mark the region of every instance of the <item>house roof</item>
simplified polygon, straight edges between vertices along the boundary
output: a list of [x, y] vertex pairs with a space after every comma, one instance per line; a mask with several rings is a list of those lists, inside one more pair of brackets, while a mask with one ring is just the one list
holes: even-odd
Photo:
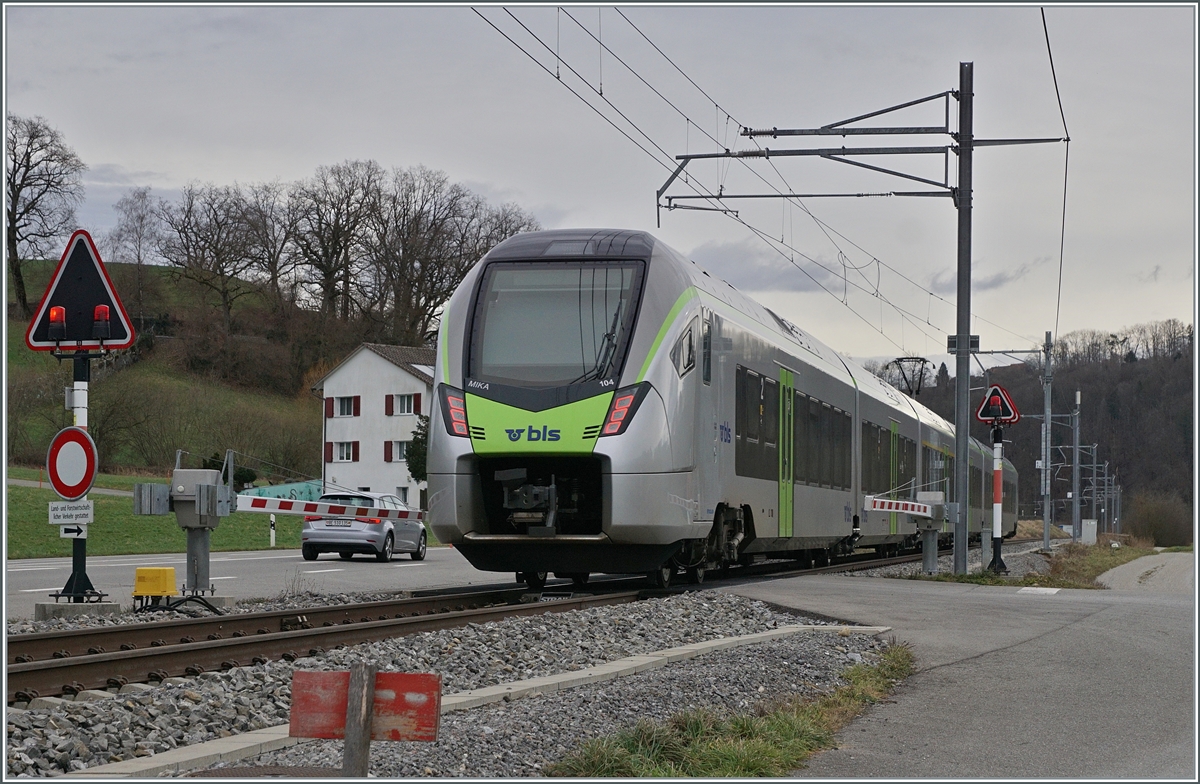
[[323, 390], [324, 382], [354, 356], [364, 350], [369, 350], [429, 385], [433, 385], [433, 370], [436, 359], [436, 350], [432, 348], [388, 345], [372, 343], [363, 343], [351, 352], [311, 387], [313, 391]]
[[432, 348], [400, 346], [370, 343], [363, 343], [362, 347], [370, 350], [387, 360], [411, 373], [428, 384], [433, 384], [433, 369], [436, 359], [436, 350]]

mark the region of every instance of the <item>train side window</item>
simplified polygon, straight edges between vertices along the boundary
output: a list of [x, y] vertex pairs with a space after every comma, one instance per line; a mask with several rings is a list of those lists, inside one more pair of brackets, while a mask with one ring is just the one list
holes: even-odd
[[794, 436], [793, 448], [794, 476], [795, 481], [803, 483], [808, 481], [808, 456], [809, 452], [807, 420], [807, 395], [797, 392], [795, 396], [793, 420]]
[[762, 403], [763, 435], [764, 442], [769, 445], [773, 445], [778, 441], [779, 403], [778, 383], [772, 379], [764, 378]]
[[740, 440], [746, 437], [747, 421], [747, 371], [745, 367], [738, 365], [735, 372], [735, 437]]
[[696, 330], [697, 319], [693, 318], [691, 322], [671, 350], [670, 358], [680, 377], [684, 376], [688, 372], [695, 366], [695, 347], [694, 334]]
[[748, 439], [757, 442], [760, 437], [760, 427], [762, 419], [762, 378], [755, 372], [747, 370], [745, 378], [746, 392], [745, 398], [746, 408], [746, 430]]
[[703, 320], [702, 331], [702, 382], [707, 385], [711, 383], [712, 335], [712, 322], [711, 313]]
[[843, 463], [842, 486], [846, 489], [850, 489], [852, 485], [852, 448], [853, 426], [852, 417], [849, 412], [843, 412]]
[[821, 485], [833, 487], [833, 480], [835, 461], [835, 448], [833, 426], [833, 408], [827, 403], [822, 403], [820, 412], [821, 430], [821, 443], [824, 454], [821, 467]]
[[821, 403], [818, 399], [810, 397], [808, 403], [808, 434], [810, 449], [809, 455], [808, 470], [809, 483], [813, 485], [820, 485], [824, 469], [823, 465], [828, 459], [826, 452], [827, 446], [822, 439], [821, 418], [820, 420]]

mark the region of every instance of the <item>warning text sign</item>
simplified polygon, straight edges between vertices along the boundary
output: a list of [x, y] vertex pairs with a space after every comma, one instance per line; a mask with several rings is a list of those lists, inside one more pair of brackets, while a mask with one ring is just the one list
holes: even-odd
[[49, 502], [49, 523], [53, 525], [76, 524], [89, 524], [93, 522], [94, 509], [92, 500]]

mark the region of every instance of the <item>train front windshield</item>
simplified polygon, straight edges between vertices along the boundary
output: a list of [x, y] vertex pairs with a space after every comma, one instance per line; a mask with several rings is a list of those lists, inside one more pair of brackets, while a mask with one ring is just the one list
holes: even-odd
[[622, 369], [637, 311], [645, 265], [639, 261], [563, 262], [493, 262], [486, 267], [474, 311], [469, 359], [469, 376], [474, 379], [525, 387], [555, 387], [615, 377]]

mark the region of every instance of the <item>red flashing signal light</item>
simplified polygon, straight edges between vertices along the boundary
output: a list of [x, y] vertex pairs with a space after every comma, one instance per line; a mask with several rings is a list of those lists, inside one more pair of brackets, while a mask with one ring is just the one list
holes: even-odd
[[65, 339], [65, 308], [61, 306], [55, 306], [50, 308], [49, 315], [50, 320], [48, 334], [49, 340], [61, 340]]
[[109, 316], [110, 310], [108, 305], [97, 305], [94, 309], [92, 333], [93, 338], [102, 340], [110, 337], [110, 327]]

